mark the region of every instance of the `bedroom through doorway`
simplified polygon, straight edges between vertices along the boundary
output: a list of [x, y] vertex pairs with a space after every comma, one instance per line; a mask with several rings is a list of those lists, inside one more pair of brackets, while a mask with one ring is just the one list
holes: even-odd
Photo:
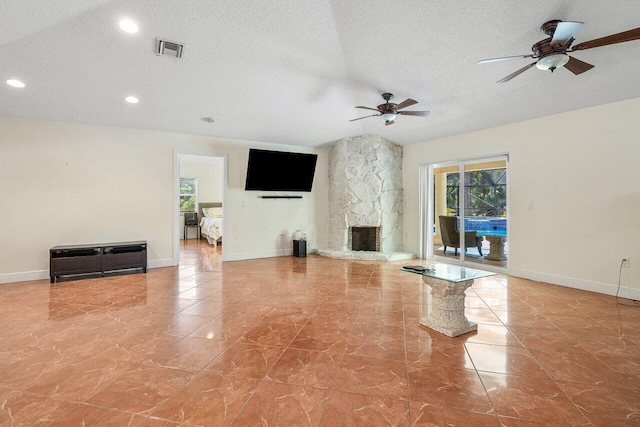
[[177, 221], [177, 238], [173, 240], [178, 243], [173, 257], [181, 267], [193, 264], [193, 258], [208, 259], [214, 264], [221, 262], [223, 250], [224, 216], [225, 166], [225, 156], [184, 153], [177, 153], [176, 161], [177, 165], [175, 205]]

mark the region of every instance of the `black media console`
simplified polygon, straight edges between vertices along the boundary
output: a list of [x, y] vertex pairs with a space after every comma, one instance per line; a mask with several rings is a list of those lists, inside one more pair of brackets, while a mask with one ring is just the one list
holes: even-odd
[[123, 270], [140, 269], [145, 273], [147, 269], [147, 241], [124, 242], [100, 244], [57, 246], [50, 249], [50, 282], [54, 283], [59, 276], [76, 275], [98, 275], [103, 276], [107, 273]]

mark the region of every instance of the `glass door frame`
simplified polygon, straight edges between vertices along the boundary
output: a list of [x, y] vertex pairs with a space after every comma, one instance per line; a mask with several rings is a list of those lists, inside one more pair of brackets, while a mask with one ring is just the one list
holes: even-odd
[[[465, 261], [465, 239], [460, 239], [459, 258], [455, 260], [451, 258], [437, 255], [434, 250], [434, 235], [433, 226], [435, 222], [434, 214], [435, 210], [435, 178], [434, 171], [435, 167], [458, 166], [459, 180], [459, 186], [463, 187], [458, 196], [460, 223], [460, 235], [464, 237], [465, 229], [465, 199], [464, 188], [465, 164], [502, 160], [507, 162], [507, 218], [509, 218], [510, 193], [509, 176], [509, 153], [500, 153], [487, 156], [483, 156], [424, 164], [419, 166], [419, 206], [420, 258], [429, 259], [450, 263], [459, 264], [470, 267], [479, 267], [478, 263]], [[502, 267], [486, 264], [480, 264], [481, 269], [505, 273], [507, 272], [510, 257], [507, 257], [507, 267]], [[509, 228], [510, 221], [507, 221], [507, 236], [510, 236]]]

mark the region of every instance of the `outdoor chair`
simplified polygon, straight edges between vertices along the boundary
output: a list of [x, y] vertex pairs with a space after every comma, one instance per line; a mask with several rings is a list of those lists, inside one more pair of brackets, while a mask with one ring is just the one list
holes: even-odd
[[[458, 253], [458, 248], [460, 248], [460, 235], [457, 223], [457, 218], [452, 216], [439, 216], [440, 228], [445, 254], [447, 247], [453, 247], [456, 257]], [[465, 231], [465, 253], [467, 248], [472, 247], [476, 247], [481, 257], [482, 255], [482, 246], [483, 236], [477, 236], [477, 231]]]

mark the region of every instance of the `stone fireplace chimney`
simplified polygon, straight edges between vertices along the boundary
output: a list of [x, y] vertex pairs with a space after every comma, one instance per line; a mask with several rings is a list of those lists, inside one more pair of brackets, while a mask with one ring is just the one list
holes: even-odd
[[364, 135], [356, 137], [343, 138], [329, 150], [329, 245], [331, 250], [347, 252], [352, 250], [352, 227], [378, 227], [379, 252], [386, 254], [401, 252], [403, 248], [403, 233], [402, 229], [403, 215], [402, 163], [403, 151], [401, 146], [376, 135]]

